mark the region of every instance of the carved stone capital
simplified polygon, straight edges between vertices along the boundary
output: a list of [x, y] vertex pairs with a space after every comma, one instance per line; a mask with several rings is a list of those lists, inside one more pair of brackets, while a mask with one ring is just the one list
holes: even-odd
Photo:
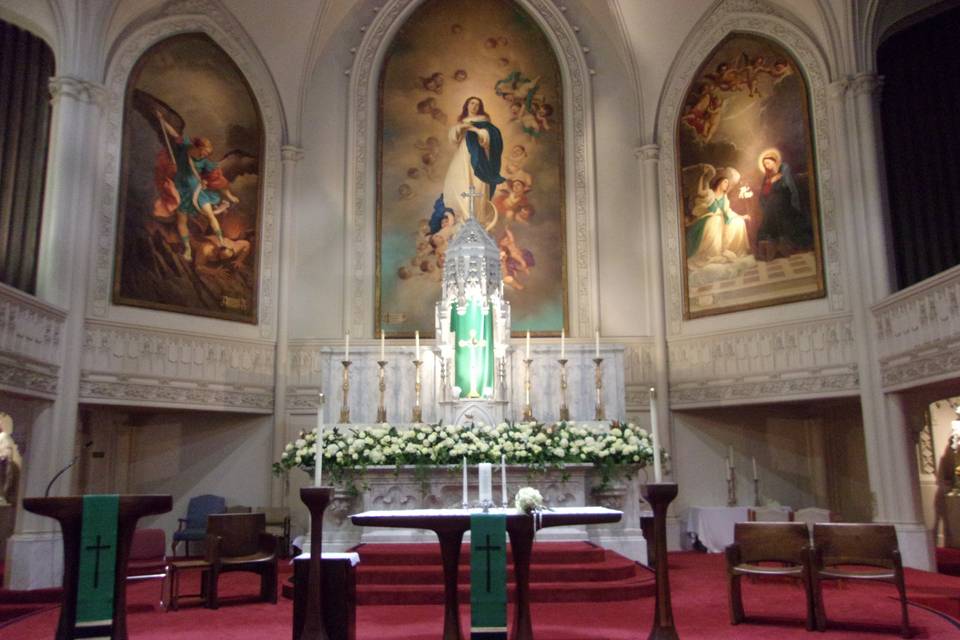
[[870, 96], [875, 98], [879, 98], [883, 84], [883, 80], [882, 76], [872, 73], [859, 73], [850, 80], [850, 89], [855, 97]]
[[91, 104], [101, 107], [105, 105], [108, 94], [107, 89], [103, 85], [85, 80], [72, 76], [54, 76], [49, 79], [49, 88], [52, 100], [55, 105], [63, 98], [70, 98], [79, 102]]
[[845, 97], [850, 87], [850, 79], [845, 77], [832, 82], [827, 85], [827, 92], [830, 99], [834, 101], [842, 101]]
[[299, 162], [304, 156], [304, 150], [301, 148], [294, 145], [283, 145], [281, 148], [281, 158], [284, 164]]
[[647, 144], [639, 147], [635, 150], [635, 154], [642, 162], [658, 162], [660, 157], [660, 146], [656, 144]]

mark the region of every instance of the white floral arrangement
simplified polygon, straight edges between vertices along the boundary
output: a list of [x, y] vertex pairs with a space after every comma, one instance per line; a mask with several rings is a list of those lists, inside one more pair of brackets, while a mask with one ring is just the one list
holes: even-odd
[[524, 487], [518, 490], [515, 499], [515, 506], [517, 510], [528, 514], [532, 512], [544, 509], [544, 501], [543, 497], [539, 491], [532, 487]]
[[[422, 424], [404, 428], [388, 425], [344, 428], [338, 425], [323, 431], [323, 450], [324, 470], [331, 473], [333, 482], [341, 481], [344, 476], [361, 472], [367, 467], [380, 465], [428, 467], [444, 465], [461, 466], [465, 458], [470, 465], [480, 462], [499, 463], [503, 455], [508, 463], [539, 470], [561, 467], [565, 464], [592, 464], [600, 470], [604, 484], [620, 472], [650, 464], [653, 456], [652, 439], [646, 430], [632, 423], [613, 422], [610, 426], [563, 421], [549, 424], [530, 422], [489, 425], [458, 425]], [[296, 439], [286, 445], [278, 462], [274, 463], [274, 471], [279, 474], [297, 467], [311, 473], [316, 463], [318, 437], [315, 431], [301, 431]]]

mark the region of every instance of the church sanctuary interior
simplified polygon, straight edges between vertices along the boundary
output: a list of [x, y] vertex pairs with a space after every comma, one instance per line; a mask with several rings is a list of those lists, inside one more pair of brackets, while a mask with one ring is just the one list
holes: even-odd
[[960, 637], [960, 121], [957, 63], [958, 0], [0, 0], [0, 637], [7, 639], [573, 640]]

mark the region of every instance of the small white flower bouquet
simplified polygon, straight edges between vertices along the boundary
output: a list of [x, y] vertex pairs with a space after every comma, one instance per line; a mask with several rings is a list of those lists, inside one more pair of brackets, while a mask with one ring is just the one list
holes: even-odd
[[539, 511], [544, 509], [544, 502], [543, 497], [537, 489], [530, 487], [523, 487], [516, 493], [515, 502], [516, 509], [529, 514], [535, 511]]

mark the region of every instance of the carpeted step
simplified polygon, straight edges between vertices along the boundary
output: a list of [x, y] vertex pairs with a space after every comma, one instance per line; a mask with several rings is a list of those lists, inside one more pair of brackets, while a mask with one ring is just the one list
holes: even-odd
[[[418, 565], [441, 564], [439, 544], [364, 544], [352, 549], [360, 554], [362, 564], [366, 566], [377, 565], [398, 565], [403, 566]], [[534, 545], [531, 563], [566, 564], [577, 564], [604, 561], [604, 549], [588, 543], [560, 543], [538, 543]], [[469, 566], [470, 556], [470, 545], [462, 545], [459, 563]], [[512, 554], [508, 544], [508, 564], [512, 562]]]
[[[598, 582], [627, 579], [634, 576], [636, 572], [636, 563], [615, 553], [601, 561], [579, 564], [558, 564], [532, 563], [530, 579], [531, 583], [540, 582]], [[415, 566], [397, 565], [368, 566], [361, 563], [357, 571], [357, 585], [378, 584], [443, 584], [443, 574], [442, 567], [438, 565]], [[469, 566], [460, 564], [459, 581], [464, 584], [469, 581]], [[508, 582], [514, 582], [512, 565], [508, 564]]]
[[[637, 599], [655, 594], [655, 581], [652, 574], [634, 578], [602, 582], [550, 583], [530, 583], [530, 602], [607, 602]], [[357, 588], [357, 605], [409, 605], [444, 604], [444, 591], [442, 585], [421, 585], [402, 584], [398, 585], [365, 585]], [[468, 603], [470, 595], [469, 585], [461, 583], [458, 590], [461, 603]], [[508, 587], [508, 598], [512, 603], [515, 599], [515, 588], [511, 583]]]

